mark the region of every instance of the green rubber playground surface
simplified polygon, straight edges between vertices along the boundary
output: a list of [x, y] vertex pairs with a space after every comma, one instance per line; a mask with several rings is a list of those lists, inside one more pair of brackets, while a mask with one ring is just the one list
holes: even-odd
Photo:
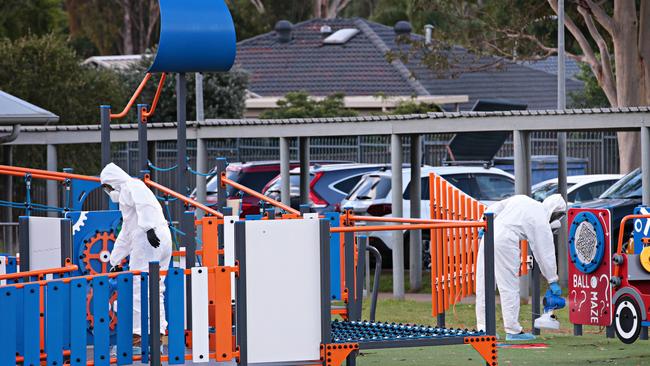
[[[509, 349], [499, 348], [499, 361], [501, 365], [650, 365], [650, 343], [639, 340], [631, 345], [625, 345], [617, 339], [606, 339], [603, 330], [593, 327], [585, 327], [583, 337], [572, 336], [572, 326], [568, 321], [568, 314], [565, 309], [557, 313], [560, 319], [561, 327], [560, 331], [544, 331], [533, 343], [547, 343], [548, 349]], [[446, 346], [444, 347], [430, 347], [363, 351], [358, 360], [358, 365], [412, 365], [416, 366], [449, 365], [484, 365], [483, 361], [470, 346]], [[435, 320], [431, 316], [430, 302], [406, 300], [407, 301], [379, 300], [377, 312], [377, 320], [395, 322], [429, 324], [435, 324]], [[474, 305], [458, 305], [447, 313], [447, 327], [474, 328]], [[530, 305], [522, 305], [520, 318], [525, 328], [530, 322]], [[505, 338], [500, 313], [500, 307], [497, 303], [497, 330], [503, 343]], [[364, 305], [364, 317], [368, 317], [367, 301]]]

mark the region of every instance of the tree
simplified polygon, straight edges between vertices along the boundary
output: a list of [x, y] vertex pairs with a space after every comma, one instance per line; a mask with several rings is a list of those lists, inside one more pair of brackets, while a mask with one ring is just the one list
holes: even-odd
[[114, 54], [139, 54], [154, 46], [157, 41], [160, 18], [160, 13], [158, 0], [65, 0], [65, 6], [69, 17], [70, 33], [73, 38], [90, 39], [102, 55]]
[[585, 85], [583, 90], [569, 94], [572, 103], [571, 104], [573, 108], [602, 108], [610, 106], [609, 100], [602, 89], [598, 84], [598, 82], [588, 65], [582, 63], [580, 67], [580, 72], [576, 75], [577, 79], [582, 81]]
[[62, 7], [60, 0], [2, 0], [0, 3], [0, 38], [6, 37], [12, 39], [16, 39], [30, 34], [37, 35], [43, 35], [54, 31], [59, 33], [64, 31], [66, 27], [66, 17]]
[[306, 92], [291, 92], [286, 94], [285, 97], [277, 102], [278, 108], [265, 111], [261, 114], [260, 118], [313, 118], [332, 117], [353, 116], [357, 115], [356, 111], [349, 109], [344, 106], [344, 95], [340, 93], [330, 95], [321, 100], [315, 100]]
[[347, 8], [353, 0], [314, 0], [314, 18], [322, 18], [331, 19], [335, 18]]
[[[7, 39], [0, 39], [0, 89], [57, 114], [60, 118], [59, 124], [88, 124], [99, 123], [99, 105], [123, 103], [127, 96], [122, 80], [113, 71], [82, 66], [81, 60], [68, 45], [62, 36], [46, 35], [20, 38], [14, 41]], [[59, 155], [60, 166], [71, 167], [81, 173], [97, 174], [100, 168], [99, 147], [90, 144], [60, 146]], [[16, 148], [15, 163], [19, 165], [44, 167], [44, 146], [21, 146]]]
[[[421, 25], [423, 21], [437, 24], [434, 36], [435, 41], [428, 45], [421, 44], [408, 52], [417, 54], [424, 64], [434, 69], [453, 69], [454, 65], [468, 65], [467, 59], [453, 60], [457, 55], [455, 45], [462, 45], [468, 54], [476, 55], [477, 59], [468, 64], [477, 65], [480, 69], [499, 65], [499, 60], [512, 59], [541, 59], [556, 53], [556, 36], [557, 0], [547, 0], [547, 4], [533, 0], [453, 1], [435, 0], [414, 0], [409, 8], [409, 15]], [[650, 1], [617, 0], [606, 2], [596, 2], [589, 0], [579, 0], [568, 4], [565, 14], [566, 29], [571, 36], [567, 38], [567, 55], [588, 65], [612, 107], [620, 107], [650, 104], [650, 8]], [[621, 173], [626, 173], [640, 165], [640, 141], [636, 132], [620, 132], [618, 136]], [[454, 76], [453, 72], [444, 75]]]

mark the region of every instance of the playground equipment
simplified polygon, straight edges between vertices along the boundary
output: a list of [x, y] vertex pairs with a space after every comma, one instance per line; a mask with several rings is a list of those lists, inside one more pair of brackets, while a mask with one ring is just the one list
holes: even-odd
[[[354, 222], [365, 219], [348, 213], [338, 218], [339, 226], [330, 227], [331, 218], [320, 218], [315, 214], [286, 213], [274, 218], [271, 214], [241, 221], [238, 217], [224, 215], [152, 181], [145, 175], [144, 182], [151, 187], [191, 205], [201, 207], [211, 214], [196, 222], [202, 229], [202, 248], [195, 253], [201, 257], [202, 265], [184, 268], [172, 267], [165, 273], [152, 262], [149, 273], [131, 272], [74, 276], [77, 266], [68, 263], [67, 267], [0, 276], [0, 280], [14, 282], [0, 288], [3, 309], [9, 309], [0, 316], [2, 320], [15, 326], [7, 329], [19, 341], [0, 344], [0, 364], [34, 364], [40, 360], [59, 365], [68, 360], [71, 365], [131, 364], [135, 360], [181, 364], [190, 359], [196, 362], [233, 360], [242, 365], [258, 362], [305, 362], [336, 366], [347, 358], [352, 362], [358, 349], [466, 344], [473, 346], [489, 364], [496, 365], [496, 341], [494, 337], [494, 319], [489, 321], [487, 332], [368, 321], [360, 320], [361, 291], [363, 280], [363, 240], [355, 237], [354, 233], [369, 230], [368, 226], [354, 226]], [[159, 347], [160, 335], [155, 332], [143, 337], [144, 354], [131, 355], [131, 312], [119, 311], [120, 307], [131, 309], [132, 276], [140, 276], [149, 288], [149, 293], [157, 293], [159, 276], [166, 276], [168, 304], [167, 308], [169, 348], [162, 356]], [[373, 230], [399, 230], [422, 229], [447, 230], [482, 229], [486, 231], [486, 251], [492, 251], [492, 217], [488, 216], [486, 222], [455, 220], [428, 220], [400, 225], [369, 227]], [[343, 312], [332, 309], [330, 248], [341, 248], [341, 296], [347, 304]], [[147, 298], [143, 289], [143, 329], [158, 329], [158, 318], [152, 315], [146, 327], [147, 314], [159, 314], [157, 297]], [[289, 302], [283, 301], [286, 291], [298, 291], [302, 296]], [[86, 359], [86, 341], [93, 345], [92, 363]], [[87, 335], [88, 313], [93, 317], [92, 339]], [[111, 360], [107, 350], [113, 344], [117, 345], [117, 358]], [[266, 337], [271, 330], [282, 330], [282, 337]], [[332, 233], [343, 238], [342, 243], [332, 243]], [[87, 304], [88, 287], [93, 289], [92, 303]], [[345, 320], [331, 322], [332, 315], [342, 315]], [[184, 291], [184, 282], [191, 282], [190, 291]], [[57, 276], [49, 281], [42, 278], [47, 274]], [[39, 171], [41, 177], [50, 178], [47, 172]], [[494, 278], [486, 277], [493, 287]], [[269, 200], [275, 206], [282, 206], [277, 202]], [[487, 271], [494, 264], [486, 263]], [[40, 293], [45, 300], [39, 303]], [[221, 184], [230, 184], [226, 178]]]
[[[581, 335], [583, 325], [607, 326], [607, 336], [612, 338], [615, 334], [623, 343], [633, 343], [639, 338], [648, 339], [647, 328], [650, 324], [647, 305], [650, 301], [650, 296], [647, 285], [650, 280], [650, 272], [648, 266], [648, 240], [650, 216], [645, 206], [635, 209], [635, 214], [626, 216], [621, 220], [616, 250], [612, 252], [611, 223], [609, 210], [575, 209], [569, 210], [569, 296], [570, 320], [574, 325], [574, 334]], [[625, 241], [625, 223], [633, 219], [634, 232], [629, 241]]]

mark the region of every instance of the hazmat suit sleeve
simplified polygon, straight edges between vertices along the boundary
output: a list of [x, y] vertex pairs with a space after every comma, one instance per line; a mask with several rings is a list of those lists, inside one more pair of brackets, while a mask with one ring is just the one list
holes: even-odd
[[528, 241], [543, 276], [547, 279], [548, 283], [552, 283], [558, 281], [557, 266], [556, 262], [555, 249], [552, 230], [545, 215], [540, 209], [540, 217], [527, 223], [529, 230], [527, 230]]

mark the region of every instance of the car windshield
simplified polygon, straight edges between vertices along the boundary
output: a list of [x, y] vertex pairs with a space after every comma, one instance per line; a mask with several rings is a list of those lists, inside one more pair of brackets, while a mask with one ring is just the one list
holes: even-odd
[[354, 189], [350, 193], [346, 199], [349, 200], [368, 200], [381, 199], [386, 197], [390, 191], [391, 187], [391, 181], [389, 176], [368, 175], [363, 177]]
[[640, 169], [636, 169], [619, 180], [601, 195], [600, 198], [607, 199], [642, 198], [642, 175]]
[[[558, 184], [555, 182], [551, 182], [542, 185], [534, 189], [532, 193], [532, 196], [535, 200], [542, 201], [549, 196], [554, 194], [558, 192]], [[567, 188], [572, 187], [576, 183], [567, 183]]]

